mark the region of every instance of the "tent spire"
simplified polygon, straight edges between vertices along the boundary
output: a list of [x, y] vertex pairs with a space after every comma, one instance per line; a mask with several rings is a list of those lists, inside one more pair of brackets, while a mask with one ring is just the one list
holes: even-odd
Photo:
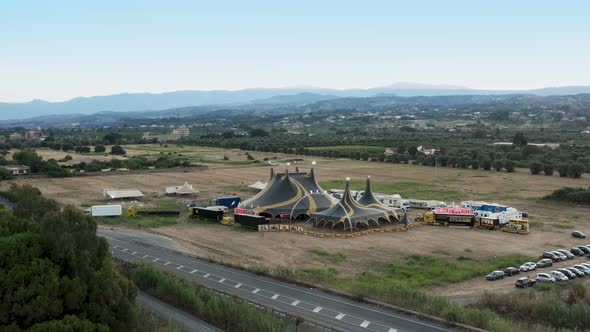
[[274, 170], [271, 166], [270, 175], [270, 179], [271, 181], [274, 177], [275, 173], [274, 174]]
[[309, 176], [313, 179], [315, 178], [314, 170], [313, 166], [310, 170]]
[[283, 180], [286, 181], [290, 181], [289, 172], [288, 168], [287, 167], [285, 174], [285, 176]]
[[299, 169], [296, 165], [296, 173], [299, 173]]

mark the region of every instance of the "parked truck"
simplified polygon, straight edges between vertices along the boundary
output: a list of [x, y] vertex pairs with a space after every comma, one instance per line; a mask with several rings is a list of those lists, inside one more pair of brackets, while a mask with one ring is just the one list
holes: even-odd
[[87, 208], [86, 213], [94, 217], [114, 217], [121, 216], [122, 214], [122, 206], [120, 205], [99, 205], [95, 206], [91, 206], [88, 210]]
[[436, 208], [431, 211], [429, 211], [420, 216], [416, 218], [416, 221], [421, 221], [433, 225], [439, 225], [450, 226], [452, 225], [473, 227], [475, 222], [475, 218], [472, 210], [463, 208]]

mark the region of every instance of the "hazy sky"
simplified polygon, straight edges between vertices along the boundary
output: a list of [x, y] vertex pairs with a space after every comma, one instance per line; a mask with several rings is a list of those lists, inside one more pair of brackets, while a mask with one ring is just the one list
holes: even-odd
[[335, 88], [374, 87], [402, 81], [469, 86], [474, 88], [513, 89], [568, 85], [590, 85], [590, 1], [478, 1], [314, 1], [127, 1], [58, 1], [19, 1], [4, 1], [0, 6], [0, 101], [26, 101], [36, 98], [54, 101], [80, 96], [100, 95], [124, 92], [155, 92], [198, 89], [206, 90], [305, 85]]

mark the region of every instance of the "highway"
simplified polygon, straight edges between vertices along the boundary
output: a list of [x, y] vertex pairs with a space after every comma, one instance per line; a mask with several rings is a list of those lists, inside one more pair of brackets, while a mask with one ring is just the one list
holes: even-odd
[[221, 332], [222, 330], [216, 328], [183, 311], [178, 309], [142, 292], [138, 292], [136, 300], [164, 320], [171, 322], [182, 331], [213, 332]]
[[311, 289], [217, 264], [168, 250], [143, 240], [141, 236], [131, 236], [126, 232], [98, 230], [98, 235], [106, 238], [110, 244], [113, 256], [124, 261], [137, 262], [148, 262], [168, 270], [176, 272], [207, 287], [229, 293], [257, 304], [275, 309], [341, 331], [407, 332], [452, 331], [451, 328], [403, 314], [394, 312], [317, 290]]

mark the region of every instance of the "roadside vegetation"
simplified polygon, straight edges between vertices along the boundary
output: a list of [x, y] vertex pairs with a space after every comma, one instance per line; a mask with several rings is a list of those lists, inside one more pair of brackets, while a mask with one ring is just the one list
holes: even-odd
[[200, 286], [194, 282], [183, 279], [169, 272], [163, 271], [150, 265], [144, 264], [130, 269], [127, 273], [141, 290], [164, 301], [193, 313], [198, 317], [218, 327], [228, 331], [255, 332], [296, 331], [295, 324], [278, 317], [270, 313], [258, 309], [252, 305], [232, 297], [225, 296]]
[[545, 200], [549, 200], [579, 204], [590, 205], [590, 188], [579, 188], [563, 187], [565, 188], [558, 189], [554, 191], [550, 194], [544, 197]]
[[337, 264], [342, 262], [346, 260], [346, 256], [342, 253], [338, 252], [334, 253], [330, 253], [324, 250], [320, 249], [310, 249], [309, 252], [313, 254], [314, 254], [314, 258], [319, 260], [334, 264]]

